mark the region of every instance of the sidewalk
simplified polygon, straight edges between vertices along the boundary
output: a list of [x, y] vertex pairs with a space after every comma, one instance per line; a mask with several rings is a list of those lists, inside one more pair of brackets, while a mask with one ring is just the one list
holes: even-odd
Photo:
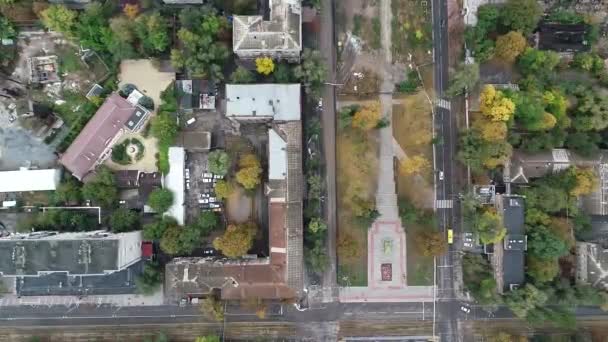
[[32, 306], [44, 306], [65, 305], [66, 307], [84, 305], [104, 305], [102, 304], [117, 306], [158, 306], [164, 304], [164, 296], [161, 288], [158, 292], [151, 296], [145, 296], [136, 294], [120, 295], [97, 295], [78, 297], [80, 296], [25, 296], [19, 297], [13, 294], [7, 294], [0, 298], [0, 307], [7, 306], [19, 306], [23, 305]]

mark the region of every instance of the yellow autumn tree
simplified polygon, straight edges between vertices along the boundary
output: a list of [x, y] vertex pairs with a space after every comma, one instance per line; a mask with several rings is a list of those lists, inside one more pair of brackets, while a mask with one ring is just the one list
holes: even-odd
[[400, 170], [402, 174], [406, 175], [419, 174], [429, 169], [430, 167], [430, 163], [423, 155], [417, 155], [406, 159], [401, 162], [400, 166]]
[[557, 120], [554, 115], [550, 114], [552, 113], [545, 112], [542, 119], [540, 127], [541, 125], [541, 130], [547, 130], [551, 129], [556, 125], [557, 121]]
[[256, 223], [251, 222], [240, 224], [229, 224], [222, 236], [218, 237], [213, 241], [213, 245], [216, 249], [221, 250], [222, 254], [230, 258], [236, 258], [245, 255], [252, 246], [257, 229]]
[[260, 162], [256, 155], [252, 154], [247, 154], [242, 156], [239, 160], [239, 170], [235, 176], [237, 182], [242, 185], [245, 189], [249, 190], [253, 189], [260, 184], [261, 180], [260, 175], [261, 177], [262, 170]]
[[214, 188], [216, 197], [221, 200], [226, 198], [230, 196], [233, 193], [234, 189], [232, 182], [225, 180], [220, 180], [218, 181], [217, 181]]
[[376, 128], [381, 121], [380, 106], [379, 102], [374, 102], [374, 103], [362, 106], [354, 115], [352, 121], [352, 127], [366, 131]]
[[126, 4], [123, 9], [123, 12], [128, 18], [133, 20], [134, 19], [138, 16], [139, 12], [139, 6], [136, 4]]
[[255, 64], [256, 62], [256, 68], [257, 72], [263, 75], [267, 75], [271, 74], [274, 70], [274, 63], [272, 59], [268, 57], [261, 57], [256, 59]]
[[515, 105], [513, 101], [505, 96], [502, 91], [496, 90], [494, 86], [490, 85], [486, 85], [483, 89], [480, 98], [480, 110], [490, 121], [501, 121], [506, 122], [511, 118], [515, 110]]
[[572, 196], [578, 196], [588, 194], [592, 192], [597, 188], [598, 184], [598, 178], [593, 169], [589, 168], [584, 169], [576, 169], [576, 185], [571, 191]]
[[505, 139], [507, 135], [508, 128], [505, 122], [482, 121], [479, 125], [480, 131], [483, 139], [490, 142], [500, 141]]
[[526, 39], [521, 32], [516, 31], [512, 31], [508, 33], [497, 38], [496, 44], [495, 55], [504, 60], [509, 62], [513, 62], [525, 49], [527, 45]]

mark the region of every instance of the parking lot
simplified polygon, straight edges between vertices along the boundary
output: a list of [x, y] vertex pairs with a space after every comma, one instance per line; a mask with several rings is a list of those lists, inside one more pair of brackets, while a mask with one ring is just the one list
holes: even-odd
[[223, 206], [220, 200], [215, 197], [214, 185], [217, 180], [222, 179], [219, 176], [211, 174], [208, 169], [208, 153], [187, 153], [185, 176], [186, 178], [185, 202], [186, 208], [186, 222], [191, 222], [198, 217], [203, 210], [213, 210], [219, 212], [223, 210]]

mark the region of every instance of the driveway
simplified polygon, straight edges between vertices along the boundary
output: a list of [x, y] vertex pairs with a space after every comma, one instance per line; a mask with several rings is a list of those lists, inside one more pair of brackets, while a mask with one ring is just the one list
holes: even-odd
[[153, 100], [156, 108], [160, 105], [160, 93], [166, 89], [175, 79], [175, 73], [159, 71], [153, 64], [151, 60], [146, 59], [144, 60], [126, 60], [121, 62], [119, 79], [120, 81], [120, 86], [129, 83], [134, 85], [143, 93]]

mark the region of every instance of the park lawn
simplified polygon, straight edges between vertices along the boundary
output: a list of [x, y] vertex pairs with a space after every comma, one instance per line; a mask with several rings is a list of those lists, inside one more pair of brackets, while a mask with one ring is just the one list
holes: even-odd
[[418, 252], [414, 239], [410, 238], [412, 236], [411, 232], [423, 228], [416, 225], [410, 227], [406, 227], [407, 262], [407, 282], [408, 286], [426, 286], [433, 285], [434, 258], [431, 256], [425, 256]]
[[357, 256], [346, 259], [341, 258], [338, 252], [338, 281], [341, 286], [367, 286], [367, 260], [368, 256], [367, 237], [368, 227], [363, 227], [355, 223], [356, 219], [354, 214], [349, 205], [349, 200], [354, 193], [366, 200], [375, 201], [376, 184], [377, 180], [378, 148], [377, 131], [360, 136], [349, 134], [350, 129], [340, 130], [337, 139], [337, 172], [338, 210], [338, 235], [345, 234], [352, 236], [357, 245]]
[[[423, 209], [429, 209], [433, 207], [433, 196], [432, 144], [432, 124], [431, 107], [424, 93], [420, 90], [418, 93], [401, 97], [401, 104], [393, 105], [393, 135], [408, 157], [416, 155], [421, 155], [427, 159], [432, 167], [422, 175], [404, 175], [399, 172], [399, 163], [396, 163], [397, 192], [399, 198], [406, 198], [417, 207]], [[414, 231], [424, 228], [416, 225], [408, 226], [404, 223], [404, 228], [406, 232], [407, 284], [411, 286], [433, 285], [433, 257], [424, 256], [419, 252], [412, 236]]]

